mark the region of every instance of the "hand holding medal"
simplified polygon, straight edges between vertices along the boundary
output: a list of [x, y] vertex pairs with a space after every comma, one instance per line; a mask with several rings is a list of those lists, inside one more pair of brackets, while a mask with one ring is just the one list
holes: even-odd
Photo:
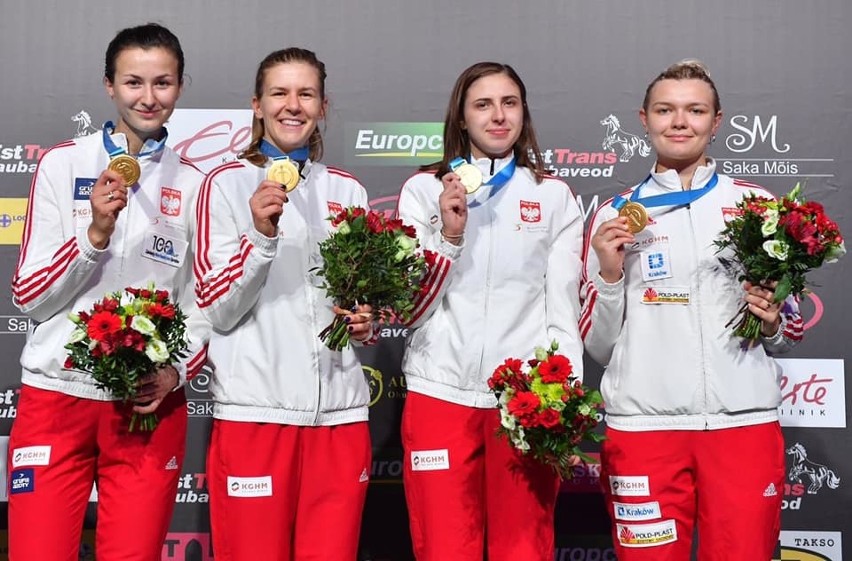
[[646, 209], [642, 204], [632, 201], [628, 201], [619, 210], [619, 216], [627, 218], [627, 226], [629, 231], [634, 234], [641, 232], [644, 229], [648, 222], [648, 215]]
[[467, 187], [463, 185], [459, 176], [454, 173], [448, 173], [441, 178], [443, 189], [438, 200], [441, 217], [441, 235], [445, 240], [454, 245], [460, 245], [462, 240], [467, 219], [468, 206], [466, 197]]
[[466, 194], [473, 194], [483, 185], [483, 177], [481, 171], [475, 166], [467, 162], [461, 158], [456, 158], [449, 163], [451, 171], [457, 175], [462, 185], [464, 186]]
[[137, 159], [125, 153], [111, 158], [108, 169], [116, 172], [121, 175], [126, 186], [131, 186], [137, 183], [141, 175], [141, 169]]

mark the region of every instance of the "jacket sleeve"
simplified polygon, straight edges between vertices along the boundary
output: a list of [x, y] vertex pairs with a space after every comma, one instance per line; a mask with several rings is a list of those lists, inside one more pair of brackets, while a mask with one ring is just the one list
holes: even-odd
[[574, 375], [581, 381], [583, 377], [583, 344], [579, 335], [578, 324], [580, 312], [580, 285], [582, 262], [581, 258], [583, 243], [583, 221], [582, 214], [569, 188], [565, 185], [558, 185], [566, 191], [565, 204], [560, 211], [560, 220], [548, 258], [545, 282], [545, 310], [548, 340], [541, 344], [546, 344], [554, 340], [558, 341], [560, 352], [568, 356], [574, 368]]
[[591, 237], [602, 223], [611, 217], [607, 216], [607, 205], [602, 205], [594, 215], [588, 230], [584, 244], [582, 281], [580, 290], [582, 305], [579, 324], [579, 331], [587, 352], [596, 362], [605, 367], [609, 362], [612, 352], [621, 333], [624, 321], [625, 299], [625, 276], [615, 283], [608, 284], [599, 275], [600, 268], [598, 258], [590, 243]]
[[24, 233], [17, 265], [12, 282], [13, 302], [19, 310], [38, 322], [43, 322], [62, 310], [74, 299], [97, 268], [99, 259], [107, 250], [96, 249], [89, 241], [86, 228], [78, 232], [68, 231], [63, 227], [62, 214], [70, 211], [61, 207], [56, 189], [63, 187], [65, 170], [54, 169], [56, 154], [49, 150], [40, 161], [32, 180]]
[[406, 224], [414, 227], [420, 244], [423, 249], [432, 252], [434, 258], [427, 259], [428, 270], [422, 280], [420, 290], [416, 296], [411, 317], [405, 324], [411, 328], [417, 328], [425, 323], [441, 303], [450, 283], [454, 265], [463, 250], [463, 245], [456, 246], [443, 239], [440, 233], [440, 221], [434, 225], [430, 225], [430, 208], [439, 214], [437, 198], [433, 201], [427, 199], [428, 193], [410, 179], [401, 189], [398, 204], [398, 217]]
[[[179, 292], [178, 302], [187, 319], [186, 323], [189, 342], [187, 355], [179, 364], [175, 365], [179, 375], [179, 382], [178, 387], [182, 387], [189, 380], [199, 373], [206, 362], [207, 354], [207, 345], [209, 340], [211, 328], [210, 323], [200, 310], [195, 297], [194, 284], [194, 276], [190, 267], [185, 265], [180, 278], [180, 285], [175, 285]], [[188, 231], [190, 240], [197, 239], [197, 216], [190, 218]], [[194, 247], [190, 244], [190, 253], [187, 257], [189, 263], [194, 265]]]
[[232, 205], [249, 205], [248, 201], [228, 198], [211, 173], [204, 182], [197, 202], [197, 215], [198, 233], [196, 237], [195, 272], [195, 288], [198, 307], [215, 329], [225, 331], [232, 329], [254, 306], [265, 283], [272, 262], [277, 252], [277, 238], [268, 238], [250, 227], [244, 232], [239, 231]]
[[797, 299], [792, 295], [787, 298], [782, 306], [780, 318], [781, 322], [778, 330], [773, 336], [767, 337], [761, 337], [764, 348], [768, 354], [773, 355], [785, 353], [791, 349], [800, 342], [803, 336], [803, 320], [799, 308]]

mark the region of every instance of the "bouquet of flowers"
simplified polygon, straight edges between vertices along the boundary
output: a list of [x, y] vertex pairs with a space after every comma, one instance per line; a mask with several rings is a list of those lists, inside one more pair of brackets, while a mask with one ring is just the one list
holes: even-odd
[[[791, 294], [799, 297], [805, 290], [807, 273], [827, 262], [834, 262], [845, 253], [844, 241], [836, 223], [827, 216], [822, 205], [816, 202], [806, 202], [801, 194], [801, 186], [797, 183], [791, 192], [777, 201], [752, 194], [737, 204], [738, 213], [726, 226], [715, 243], [719, 252], [729, 248], [733, 251], [735, 265], [741, 272], [737, 279], [759, 285], [778, 281], [774, 291], [774, 302], [781, 302]], [[760, 337], [761, 320], [748, 311], [746, 303], [732, 319], [729, 326], [735, 323], [734, 333], [750, 342], [756, 341]]]
[[517, 450], [524, 454], [532, 454], [535, 459], [553, 468], [559, 476], [568, 479], [572, 477], [571, 456], [577, 456], [587, 463], [594, 463], [593, 459], [580, 450], [579, 445], [582, 441], [600, 442], [606, 437], [592, 431], [598, 425], [598, 410], [604, 405], [600, 393], [585, 386], [573, 375], [573, 366], [568, 358], [556, 353], [558, 345], [554, 340], [549, 349], [535, 348], [535, 358], [528, 361], [529, 370], [525, 372], [523, 361], [510, 357], [495, 370], [487, 384], [497, 397], [501, 418], [500, 434], [504, 435]]
[[[169, 301], [169, 292], [155, 289], [152, 283], [147, 289], [127, 288], [123, 291], [109, 294], [94, 304], [92, 310], [69, 314], [69, 319], [76, 325], [65, 348], [69, 351], [63, 367], [91, 373], [98, 388], [112, 393], [115, 397], [127, 401], [135, 396], [139, 380], [159, 367], [172, 364], [184, 357], [188, 344], [185, 325], [186, 317], [177, 305]], [[133, 413], [129, 428], [131, 432], [137, 427], [145, 432], [156, 428], [157, 420], [155, 413], [140, 415]]]
[[[324, 279], [321, 286], [339, 308], [352, 309], [359, 304], [370, 304], [379, 315], [381, 322], [393, 315], [403, 321], [409, 319], [414, 307], [414, 298], [421, 289], [420, 282], [435, 254], [428, 251], [416, 251], [419, 245], [414, 228], [403, 224], [400, 219], [388, 219], [382, 213], [357, 207], [350, 207], [329, 218], [336, 231], [319, 246], [324, 265], [316, 269], [316, 274]], [[338, 352], [349, 344], [349, 333], [343, 317], [339, 315], [318, 335], [328, 348]]]

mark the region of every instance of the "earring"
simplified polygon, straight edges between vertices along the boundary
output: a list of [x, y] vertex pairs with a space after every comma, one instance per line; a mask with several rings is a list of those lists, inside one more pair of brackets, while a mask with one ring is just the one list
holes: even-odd
[[647, 130], [646, 130], [644, 134], [644, 139], [647, 140], [649, 139], [649, 134]]
[[716, 135], [714, 134], [711, 135], [711, 139], [710, 143], [712, 144], [715, 143], [716, 139]]

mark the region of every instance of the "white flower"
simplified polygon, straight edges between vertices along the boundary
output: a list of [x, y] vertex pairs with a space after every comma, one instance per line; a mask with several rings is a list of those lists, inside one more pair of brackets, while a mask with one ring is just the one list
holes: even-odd
[[583, 404], [579, 407], [578, 407], [577, 411], [580, 415], [587, 416], [591, 413], [591, 408], [588, 404]]
[[69, 313], [67, 317], [71, 321], [76, 324], [80, 324], [81, 322], [79, 314], [75, 313], [71, 312], [73, 313]]
[[845, 247], [845, 243], [841, 242], [838, 246], [831, 248], [826, 255], [826, 263], [833, 263], [835, 262], [846, 253]]
[[69, 339], [69, 343], [72, 344], [82, 341], [87, 336], [87, 332], [79, 327], [73, 330]]
[[523, 427], [519, 426], [517, 432], [510, 433], [510, 438], [515, 448], [523, 452], [526, 452], [530, 450], [530, 447], [528, 443], [525, 439], [525, 433]]
[[779, 240], [768, 240], [761, 245], [768, 255], [781, 261], [786, 260], [788, 255], [788, 248], [787, 244]]
[[504, 408], [500, 408], [501, 425], [508, 430], [514, 430], [516, 427], [516, 422], [514, 417]]
[[768, 237], [774, 234], [777, 230], [777, 228], [779, 217], [778, 211], [774, 209], [767, 209], [765, 218], [764, 222], [761, 227], [761, 231], [764, 237]]
[[156, 327], [154, 323], [149, 319], [143, 316], [137, 316], [139, 315], [133, 317], [130, 327], [143, 335], [149, 336], [155, 333]]
[[167, 345], [162, 341], [155, 338], [150, 341], [146, 344], [145, 351], [146, 356], [154, 363], [165, 363], [169, 357], [169, 353]]
[[342, 235], [347, 235], [351, 232], [351, 228], [348, 222], [344, 221], [339, 224], [337, 228], [338, 232]]

